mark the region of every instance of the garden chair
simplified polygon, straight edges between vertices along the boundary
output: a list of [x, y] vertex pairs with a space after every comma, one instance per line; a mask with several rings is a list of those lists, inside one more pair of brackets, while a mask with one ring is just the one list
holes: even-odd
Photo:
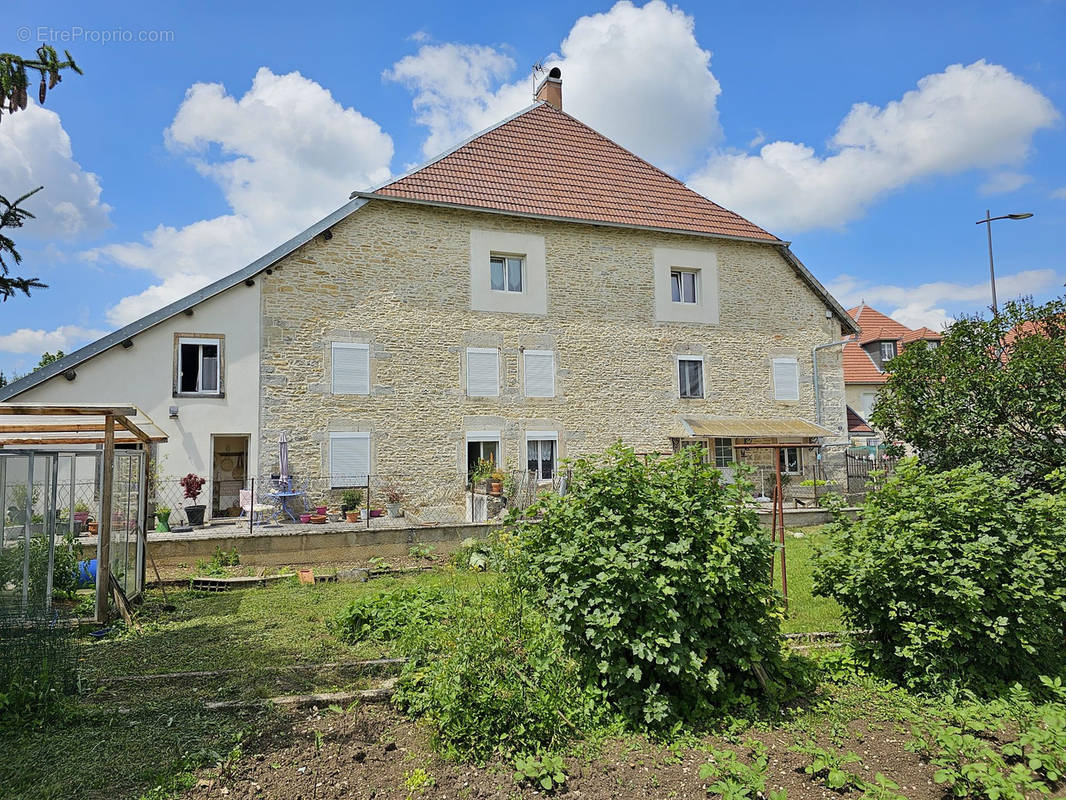
[[247, 489], [241, 489], [239, 492], [239, 503], [241, 511], [238, 518], [246, 518], [246, 514], [250, 516], [253, 525], [262, 524], [273, 521], [276, 509], [274, 505], [270, 504], [257, 503], [253, 501], [252, 491]]

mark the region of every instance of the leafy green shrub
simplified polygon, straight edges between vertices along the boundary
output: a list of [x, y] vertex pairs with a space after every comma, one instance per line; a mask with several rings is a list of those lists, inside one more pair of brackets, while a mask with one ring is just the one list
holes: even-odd
[[[858, 644], [858, 652], [886, 675], [916, 688], [941, 689], [956, 686], [986, 692], [1017, 681], [1034, 684], [1040, 674], [1058, 674], [1066, 663], [1063, 641], [1066, 609], [1066, 492], [1051, 494], [1021, 490], [1011, 479], [992, 476], [974, 465], [936, 474], [911, 459], [900, 462], [896, 474], [868, 499], [859, 522], [839, 518], [826, 529], [829, 542], [814, 564], [815, 592], [839, 601], [846, 621], [853, 627], [873, 629], [869, 643]], [[1061, 473], [1051, 479], [1057, 487], [1064, 485]]]
[[445, 591], [439, 588], [415, 585], [402, 587], [381, 593], [359, 597], [343, 610], [329, 624], [330, 629], [341, 639], [350, 643], [366, 640], [381, 641], [394, 641], [400, 638], [410, 626], [423, 627], [439, 623], [448, 612], [449, 600]]
[[501, 583], [493, 583], [478, 592], [452, 594], [445, 624], [410, 626], [400, 646], [411, 656], [401, 675], [395, 701], [412, 714], [426, 718], [433, 725], [435, 746], [447, 757], [485, 759], [496, 749], [505, 753], [545, 751], [597, 724], [602, 705], [599, 695], [586, 689], [579, 666], [566, 654], [561, 636], [554, 626]]
[[568, 778], [562, 756], [546, 754], [544, 755], [529, 755], [519, 756], [514, 760], [515, 771], [513, 777], [516, 783], [526, 783], [546, 791], [552, 791], [561, 787]]
[[703, 718], [712, 707], [750, 701], [777, 672], [780, 661], [778, 597], [770, 582], [773, 546], [746, 500], [750, 484], [724, 485], [717, 471], [703, 463], [700, 450], [690, 447], [670, 457], [647, 461], [617, 443], [599, 461], [579, 460], [572, 465], [572, 485], [566, 496], [543, 495], [514, 526], [515, 543], [509, 550], [511, 579], [544, 605], [571, 647], [616, 707], [631, 720], [659, 728], [680, 719]]
[[220, 545], [216, 545], [216, 549], [210, 560], [198, 559], [197, 564], [197, 574], [208, 576], [223, 576], [227, 574], [226, 568], [240, 565], [239, 553], [235, 547], [228, 551], [222, 551]]

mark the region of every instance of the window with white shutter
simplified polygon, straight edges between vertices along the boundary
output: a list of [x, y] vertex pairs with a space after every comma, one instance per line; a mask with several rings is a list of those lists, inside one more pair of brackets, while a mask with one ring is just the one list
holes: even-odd
[[370, 471], [370, 433], [330, 433], [330, 450], [329, 454], [330, 474], [330, 488], [338, 488], [366, 485]]
[[363, 344], [333, 342], [332, 347], [332, 393], [337, 395], [346, 394], [370, 394], [369, 345]]
[[776, 400], [789, 401], [799, 401], [799, 368], [797, 359], [789, 357], [773, 358], [773, 370], [774, 396]]
[[524, 394], [528, 397], [543, 397], [550, 398], [555, 396], [554, 377], [554, 351], [524, 350]]
[[499, 352], [497, 348], [467, 348], [467, 395], [471, 397], [499, 397]]

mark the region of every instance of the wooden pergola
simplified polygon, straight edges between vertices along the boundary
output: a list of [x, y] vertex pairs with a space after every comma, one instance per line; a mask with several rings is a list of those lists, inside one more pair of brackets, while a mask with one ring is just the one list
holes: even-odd
[[82, 446], [102, 447], [102, 461], [96, 592], [96, 618], [98, 622], [106, 622], [110, 584], [110, 554], [112, 515], [112, 490], [114, 474], [115, 445], [137, 445], [146, 451], [144, 480], [149, 471], [148, 446], [154, 443], [167, 442], [167, 436], [138, 408], [130, 404], [92, 404], [62, 405], [31, 403], [0, 403], [0, 448], [31, 449]]

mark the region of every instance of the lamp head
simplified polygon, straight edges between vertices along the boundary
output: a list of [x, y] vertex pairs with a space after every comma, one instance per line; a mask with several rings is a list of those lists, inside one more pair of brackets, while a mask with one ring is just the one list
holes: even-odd
[[1016, 220], [1026, 219], [1032, 217], [1034, 213], [1014, 213], [1006, 215], [1009, 219]]

